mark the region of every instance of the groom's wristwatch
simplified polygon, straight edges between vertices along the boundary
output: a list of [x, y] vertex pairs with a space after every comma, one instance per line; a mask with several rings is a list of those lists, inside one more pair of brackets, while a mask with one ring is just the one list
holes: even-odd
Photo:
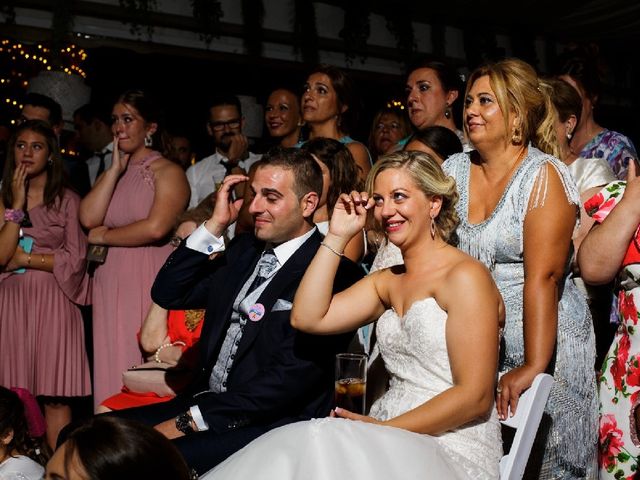
[[194, 433], [195, 430], [192, 426], [192, 418], [188, 411], [177, 416], [175, 421], [176, 427], [179, 431], [185, 434], [189, 434]]

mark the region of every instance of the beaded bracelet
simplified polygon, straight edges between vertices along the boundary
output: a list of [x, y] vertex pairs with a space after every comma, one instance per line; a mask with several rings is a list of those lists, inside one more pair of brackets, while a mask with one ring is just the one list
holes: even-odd
[[186, 346], [185, 342], [179, 341], [175, 341], [177, 342], [169, 343], [165, 343], [160, 346], [156, 351], [154, 355], [154, 359], [156, 363], [163, 363], [160, 358], [160, 353], [163, 349], [168, 347], [171, 346]]
[[19, 209], [5, 209], [4, 214], [4, 220], [19, 224], [23, 221], [25, 214], [23, 210]]

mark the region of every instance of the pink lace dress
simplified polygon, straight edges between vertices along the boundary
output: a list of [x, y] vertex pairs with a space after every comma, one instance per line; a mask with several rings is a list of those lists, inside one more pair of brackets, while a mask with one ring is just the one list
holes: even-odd
[[[170, 243], [163, 243], [136, 247], [110, 247], [104, 264], [96, 268], [93, 283], [94, 397], [95, 405], [99, 405], [104, 399], [120, 391], [122, 383], [122, 372], [134, 365], [140, 364], [143, 360], [136, 336], [151, 304], [150, 289], [158, 271], [171, 251]], [[104, 220], [104, 225], [109, 228], [122, 227], [147, 218], [153, 203], [155, 192], [153, 172], [149, 168], [150, 164], [161, 156], [155, 151], [137, 164], [130, 164], [116, 186]]]
[[67, 189], [61, 201], [57, 199], [54, 206], [50, 208], [40, 205], [28, 211], [33, 227], [23, 228], [24, 234], [34, 239], [32, 251], [33, 262], [39, 262], [39, 254], [54, 254], [54, 267], [52, 273], [29, 268], [23, 273], [0, 273], [0, 350], [2, 354], [2, 365], [0, 369], [0, 384], [7, 387], [19, 387], [27, 389], [35, 395], [73, 397], [91, 395], [88, 359], [84, 345], [84, 329], [78, 304], [86, 304], [89, 295], [88, 278], [85, 273], [87, 241], [78, 220], [79, 197]]

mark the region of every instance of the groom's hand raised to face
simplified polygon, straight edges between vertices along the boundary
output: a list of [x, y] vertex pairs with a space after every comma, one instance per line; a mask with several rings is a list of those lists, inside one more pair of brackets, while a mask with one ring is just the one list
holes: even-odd
[[211, 217], [206, 223], [207, 230], [214, 236], [219, 237], [223, 234], [227, 227], [237, 220], [239, 212], [243, 202], [243, 198], [233, 199], [231, 192], [235, 186], [248, 180], [248, 177], [244, 175], [228, 175], [217, 190], [214, 209]]

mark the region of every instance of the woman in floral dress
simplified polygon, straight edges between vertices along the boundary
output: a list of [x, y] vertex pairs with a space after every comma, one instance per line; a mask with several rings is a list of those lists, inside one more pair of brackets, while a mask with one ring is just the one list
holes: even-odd
[[636, 177], [636, 162], [630, 162], [626, 182], [618, 181], [610, 183], [599, 193], [585, 203], [585, 210], [596, 220], [596, 226], [587, 236], [581, 246], [578, 256], [578, 261], [583, 278], [589, 283], [598, 284], [606, 283], [616, 278], [616, 288], [618, 295], [619, 327], [602, 366], [599, 378], [600, 412], [599, 455], [600, 479], [632, 479], [638, 467], [640, 448], [637, 431], [640, 420], [640, 412], [637, 408], [640, 398], [640, 333], [638, 327], [640, 296], [640, 178]]

